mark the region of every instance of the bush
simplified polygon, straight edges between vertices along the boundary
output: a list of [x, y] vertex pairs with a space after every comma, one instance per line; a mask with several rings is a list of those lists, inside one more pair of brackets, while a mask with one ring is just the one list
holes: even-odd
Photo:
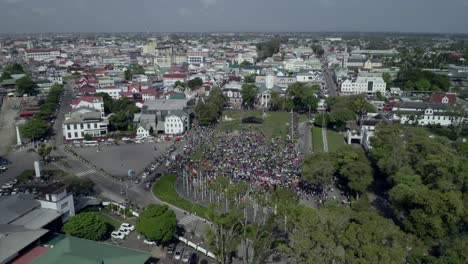
[[260, 118], [256, 117], [246, 117], [241, 120], [242, 123], [255, 124], [263, 124], [264, 120]]

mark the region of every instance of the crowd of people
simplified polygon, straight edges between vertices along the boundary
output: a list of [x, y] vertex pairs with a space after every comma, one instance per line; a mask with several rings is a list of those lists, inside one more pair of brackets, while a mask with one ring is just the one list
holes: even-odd
[[176, 155], [172, 164], [172, 170], [177, 171], [187, 170], [192, 182], [196, 182], [200, 180], [206, 180], [210, 181], [218, 177], [227, 177], [231, 182], [242, 181], [246, 182], [253, 186], [271, 188], [281, 187], [291, 189], [304, 199], [317, 201], [318, 206], [325, 200], [330, 199], [327, 188], [323, 188], [311, 186], [300, 177], [301, 171], [301, 166], [304, 156], [298, 152], [295, 144], [290, 140], [279, 137], [269, 138], [258, 132], [243, 130], [231, 132], [217, 132], [211, 127], [194, 127], [186, 136], [184, 155]]

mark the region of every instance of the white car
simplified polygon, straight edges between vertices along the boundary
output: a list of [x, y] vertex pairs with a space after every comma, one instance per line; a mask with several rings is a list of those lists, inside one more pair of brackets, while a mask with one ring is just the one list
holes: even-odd
[[143, 242], [144, 244], [153, 246], [156, 245], [156, 242], [145, 239]]
[[117, 239], [123, 239], [125, 238], [125, 234], [122, 233], [118, 231], [114, 231], [111, 233], [111, 237]]
[[130, 233], [130, 229], [122, 228], [122, 227], [117, 231], [123, 233], [125, 235], [129, 235]]
[[122, 223], [120, 227], [120, 229], [127, 229], [131, 231], [134, 231], [135, 230], [135, 226], [128, 223]]
[[131, 140], [131, 139], [127, 137], [123, 137], [122, 139], [123, 141], [127, 141]]

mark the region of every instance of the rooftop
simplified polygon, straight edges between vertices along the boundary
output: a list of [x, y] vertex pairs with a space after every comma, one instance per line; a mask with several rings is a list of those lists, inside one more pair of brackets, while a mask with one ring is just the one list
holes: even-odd
[[182, 110], [187, 106], [188, 100], [189, 99], [158, 99], [154, 100], [149, 100], [144, 103], [144, 106], [146, 106], [148, 111], [149, 110], [165, 110], [167, 111]]
[[130, 263], [134, 264], [141, 263], [145, 263], [151, 256], [149, 253], [125, 248], [113, 245], [72, 237], [66, 237], [32, 263], [37, 264], [57, 264], [61, 263], [74, 264], [100, 264], [104, 263], [121, 264], [126, 264]]

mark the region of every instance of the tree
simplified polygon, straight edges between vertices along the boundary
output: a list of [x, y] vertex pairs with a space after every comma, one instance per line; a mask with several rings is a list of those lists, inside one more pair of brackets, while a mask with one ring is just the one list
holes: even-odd
[[11, 79], [12, 79], [12, 77], [10, 73], [5, 71], [4, 71], [1, 76], [0, 79], [0, 81]]
[[292, 101], [294, 111], [315, 111], [318, 105], [319, 99], [314, 93], [316, 86], [309, 86], [304, 83], [296, 82], [288, 87], [287, 94], [288, 98]]
[[219, 116], [216, 105], [212, 104], [202, 103], [204, 102], [200, 102], [196, 105], [195, 109], [195, 113], [196, 113], [199, 124], [203, 126], [207, 126], [212, 124], [216, 122]]
[[187, 83], [179, 81], [176, 81], [174, 85], [174, 87], [179, 87], [179, 86], [185, 89], [187, 87]]
[[358, 96], [352, 103], [352, 107], [351, 105], [352, 110], [360, 116], [362, 116], [362, 114], [369, 112], [373, 112], [375, 111], [375, 107], [370, 103], [362, 96]]
[[203, 80], [201, 78], [197, 77], [191, 80], [189, 80], [187, 84], [189, 88], [198, 87], [202, 86], [203, 84]]
[[425, 249], [422, 243], [412, 236], [404, 233], [391, 221], [380, 216], [373, 212], [355, 212], [349, 209], [322, 209], [318, 210], [299, 206], [293, 215], [292, 224], [289, 230], [289, 243], [282, 245], [281, 250], [288, 258], [288, 262], [293, 263], [404, 263], [412, 257], [422, 255]]
[[344, 165], [340, 170], [340, 175], [347, 179], [347, 185], [350, 189], [356, 193], [356, 198], [358, 199], [360, 193], [364, 193], [371, 184], [373, 180], [373, 175], [371, 166], [365, 161], [355, 161], [357, 162], [352, 162]]
[[96, 241], [101, 240], [106, 236], [109, 231], [109, 226], [99, 214], [94, 212], [86, 212], [73, 216], [69, 221], [65, 223], [63, 227], [63, 231], [68, 235], [77, 237]]
[[388, 88], [392, 83], [392, 78], [390, 74], [388, 73], [383, 73], [382, 77], [385, 82]]
[[14, 63], [14, 64], [9, 65], [4, 68], [4, 72], [8, 72], [10, 74], [20, 74], [24, 73], [24, 69], [22, 65], [18, 63]]
[[35, 118], [34, 118], [28, 122], [20, 127], [20, 131], [23, 138], [25, 139], [36, 140], [46, 136], [48, 134], [49, 130], [49, 123], [41, 119]]
[[93, 137], [89, 134], [87, 133], [84, 135], [84, 139], [87, 140], [92, 140]]
[[278, 92], [272, 92], [271, 94], [271, 98], [270, 109], [274, 111], [281, 110], [282, 110], [285, 102], [284, 103], [285, 98], [281, 96]]
[[240, 68], [246, 68], [248, 66], [254, 65], [253, 64], [247, 61], [242, 61], [240, 64]]
[[132, 79], [132, 73], [130, 69], [128, 69], [124, 71], [124, 75], [125, 79], [126, 80], [128, 81]]
[[274, 54], [279, 52], [281, 43], [288, 41], [285, 39], [276, 38], [269, 41], [263, 42], [256, 44], [257, 51], [258, 57], [258, 61], [260, 61], [265, 59], [274, 55]]
[[256, 88], [255, 84], [243, 84], [241, 90], [241, 94], [243, 101], [243, 105], [247, 107], [247, 108], [251, 108], [254, 106], [256, 97], [257, 95], [257, 86]]
[[31, 95], [35, 94], [35, 85], [34, 83], [29, 76], [24, 76], [16, 81], [16, 91], [18, 95], [22, 95], [24, 94]]
[[37, 153], [41, 158], [44, 163], [47, 163], [51, 153], [53, 149], [53, 147], [52, 146], [48, 146], [45, 144], [41, 144], [41, 145], [37, 151]]
[[313, 186], [324, 186], [332, 183], [333, 176], [336, 171], [335, 161], [334, 163], [333, 158], [329, 153], [316, 153], [318, 154], [311, 155], [307, 155], [302, 165], [302, 176], [304, 180]]
[[205, 236], [208, 242], [209, 247], [216, 256], [217, 263], [228, 264], [231, 257], [236, 250], [240, 242], [240, 236], [242, 233], [242, 226], [240, 222], [241, 216], [240, 212], [236, 208], [232, 208], [226, 213], [220, 214], [216, 205], [213, 204], [209, 206], [208, 217], [212, 223], [211, 227], [207, 225]]
[[244, 83], [249, 83], [254, 84], [256, 80], [256, 74], [251, 74], [244, 77]]
[[176, 232], [176, 228], [177, 220], [174, 211], [170, 210], [167, 205], [156, 205], [152, 204], [145, 208], [141, 213], [136, 223], [136, 229], [139, 233], [143, 234], [146, 238], [159, 243], [166, 243], [172, 239]]

